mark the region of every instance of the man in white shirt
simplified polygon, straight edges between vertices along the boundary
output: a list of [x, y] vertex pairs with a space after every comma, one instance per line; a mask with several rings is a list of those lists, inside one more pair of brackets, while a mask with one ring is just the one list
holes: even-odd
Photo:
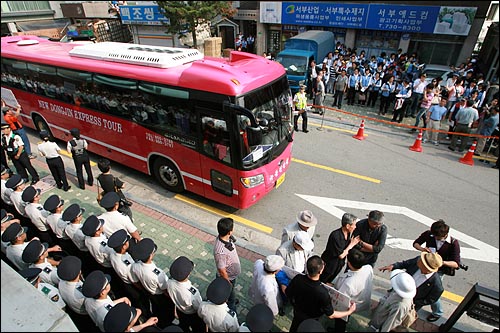
[[274, 316], [276, 316], [283, 304], [275, 274], [284, 266], [284, 259], [277, 255], [270, 255], [265, 258], [265, 261], [261, 259], [256, 260], [254, 264], [253, 279], [249, 291], [249, 295], [254, 304], [266, 304], [272, 311]]

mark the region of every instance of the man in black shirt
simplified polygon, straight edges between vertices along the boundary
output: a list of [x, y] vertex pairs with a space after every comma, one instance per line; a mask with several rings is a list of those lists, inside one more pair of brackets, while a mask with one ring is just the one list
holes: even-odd
[[365, 254], [366, 263], [371, 265], [373, 267], [377, 260], [379, 254], [384, 248], [387, 236], [387, 226], [383, 223], [384, 219], [384, 215], [382, 211], [375, 210], [370, 212], [367, 219], [360, 220], [356, 225], [356, 229], [353, 233], [353, 237], [360, 236], [360, 240], [356, 247]]
[[324, 313], [329, 319], [340, 318], [350, 315], [355, 311], [356, 307], [355, 303], [351, 303], [348, 311], [334, 311], [330, 297], [328, 292], [320, 280], [320, 275], [324, 268], [324, 262], [319, 256], [315, 255], [310, 257], [307, 261], [307, 275], [299, 274], [292, 279], [285, 292], [294, 309], [294, 315], [289, 332], [296, 332], [300, 323], [307, 319], [319, 319]]

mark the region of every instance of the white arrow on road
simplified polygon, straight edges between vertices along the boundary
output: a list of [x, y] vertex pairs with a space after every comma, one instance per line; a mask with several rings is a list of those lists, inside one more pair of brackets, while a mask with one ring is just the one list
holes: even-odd
[[[324, 197], [296, 194], [299, 197], [322, 209], [332, 215], [341, 219], [345, 211], [337, 207], [339, 207], [363, 210], [369, 211], [374, 210], [379, 210], [385, 213], [399, 214], [407, 217], [425, 225], [429, 228], [435, 220], [421, 214], [405, 207], [381, 204], [339, 199]], [[450, 236], [460, 240], [461, 258], [471, 259], [499, 264], [499, 250], [475, 238], [454, 229], [450, 228]], [[417, 251], [413, 247], [413, 240], [394, 237], [387, 235], [386, 245], [392, 248]], [[473, 247], [472, 248], [462, 246], [465, 243]]]

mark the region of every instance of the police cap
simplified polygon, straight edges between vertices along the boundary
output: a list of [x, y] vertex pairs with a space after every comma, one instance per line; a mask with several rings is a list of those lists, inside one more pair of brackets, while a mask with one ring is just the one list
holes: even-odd
[[72, 128], [70, 131], [70, 132], [74, 137], [79, 138], [80, 136], [80, 130], [77, 128]]
[[29, 268], [19, 271], [19, 273], [20, 275], [29, 282], [33, 284], [34, 284], [38, 277], [42, 271], [42, 269], [38, 268]]
[[207, 289], [207, 299], [216, 305], [220, 305], [227, 301], [231, 293], [232, 286], [230, 282], [224, 278], [220, 277], [215, 278], [209, 285]]
[[63, 257], [57, 268], [57, 274], [60, 279], [66, 281], [71, 281], [75, 279], [81, 271], [82, 263], [78, 257], [74, 256], [67, 256]]
[[9, 170], [10, 169], [6, 168], [2, 163], [1, 168], [1, 175], [2, 175], [6, 174]]
[[174, 280], [181, 281], [185, 280], [189, 275], [192, 271], [194, 267], [194, 263], [186, 257], [185, 256], [181, 256], [177, 258], [176, 258], [170, 267], [170, 275]]
[[116, 231], [109, 237], [107, 245], [112, 248], [116, 248], [120, 247], [130, 240], [130, 237], [125, 229], [120, 229]]
[[114, 207], [116, 203], [117, 203], [121, 200], [120, 199], [119, 195], [115, 192], [107, 192], [102, 198], [100, 202], [101, 207], [106, 208], [104, 209], [109, 209]]
[[27, 227], [23, 227], [18, 223], [12, 223], [4, 232], [2, 235], [2, 241], [5, 242], [11, 242], [24, 233], [26, 233], [28, 228]]
[[62, 220], [64, 221], [71, 222], [75, 220], [78, 216], [82, 215], [85, 211], [85, 209], [80, 207], [77, 203], [73, 203], [65, 209], [62, 215]]
[[270, 331], [273, 326], [274, 315], [271, 309], [267, 305], [263, 304], [257, 304], [252, 307], [247, 314], [246, 319], [246, 324], [248, 328], [249, 328], [251, 332], [266, 332]]
[[49, 135], [48, 131], [44, 130], [43, 130], [39, 132], [39, 137], [43, 140], [47, 139], [48, 137], [49, 139]]
[[82, 293], [85, 297], [94, 298], [98, 296], [105, 288], [107, 284], [109, 284], [111, 280], [111, 276], [107, 274], [104, 274], [101, 270], [97, 270], [90, 273], [86, 278], [82, 286]]
[[90, 215], [85, 221], [81, 229], [84, 235], [88, 236], [93, 237], [96, 231], [104, 224], [104, 220], [100, 219], [96, 216], [94, 215]]
[[142, 240], [137, 243], [134, 247], [134, 249], [131, 254], [133, 256], [134, 260], [140, 260], [144, 262], [150, 257], [150, 255], [156, 251], [157, 247], [152, 239], [148, 238], [143, 238]]
[[35, 196], [40, 195], [41, 191], [40, 189], [36, 189], [32, 186], [31, 185], [27, 187], [26, 187], [23, 192], [22, 195], [22, 200], [25, 202], [29, 203], [33, 201], [35, 197]]
[[64, 204], [64, 200], [61, 199], [59, 195], [53, 194], [45, 201], [43, 207], [45, 210], [50, 212], [63, 205]]
[[9, 178], [5, 184], [6, 187], [9, 188], [14, 189], [24, 183], [24, 179], [18, 174], [14, 174]]
[[121, 302], [112, 307], [105, 316], [103, 326], [105, 332], [124, 332], [128, 326], [136, 316], [137, 312], [136, 308], [129, 306], [126, 302]]
[[298, 326], [297, 331], [298, 332], [326, 332], [325, 328], [322, 325], [319, 321], [315, 319], [310, 318], [305, 320]]
[[23, 251], [22, 256], [22, 260], [27, 263], [35, 263], [39, 259], [41, 255], [47, 251], [48, 247], [48, 243], [43, 243], [39, 241], [41, 240], [36, 239], [32, 239], [28, 244]]
[[9, 221], [14, 218], [13, 215], [8, 214], [6, 210], [5, 209], [1, 209], [1, 223], [5, 223], [5, 222]]

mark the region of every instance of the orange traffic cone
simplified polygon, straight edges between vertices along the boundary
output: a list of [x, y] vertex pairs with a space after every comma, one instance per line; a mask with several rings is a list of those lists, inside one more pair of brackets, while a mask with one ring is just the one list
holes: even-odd
[[422, 131], [420, 128], [417, 138], [414, 143], [413, 146], [409, 147], [410, 150], [418, 152], [422, 152], [423, 151], [421, 146], [422, 140]]
[[[473, 157], [476, 147], [477, 141], [474, 141], [473, 143], [466, 154], [461, 158], [459, 160], [460, 163], [467, 164], [471, 166], [475, 165], [474, 164]], [[463, 139], [465, 139], [464, 137]]]
[[357, 133], [353, 138], [360, 140], [364, 140], [364, 120], [363, 118]]

